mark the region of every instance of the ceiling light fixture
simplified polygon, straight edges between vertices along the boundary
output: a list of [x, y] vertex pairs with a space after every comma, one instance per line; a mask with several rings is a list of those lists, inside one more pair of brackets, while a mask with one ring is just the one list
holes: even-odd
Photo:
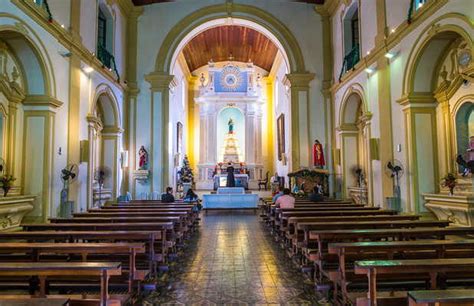
[[94, 71], [94, 68], [93, 68], [89, 66], [85, 66], [83, 69], [84, 72], [88, 74]]

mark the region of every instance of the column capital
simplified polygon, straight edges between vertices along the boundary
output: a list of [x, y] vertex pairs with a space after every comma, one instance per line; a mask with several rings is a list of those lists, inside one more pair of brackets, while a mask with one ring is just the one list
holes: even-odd
[[174, 76], [163, 72], [153, 72], [145, 76], [145, 80], [150, 83], [150, 89], [153, 91], [160, 91], [169, 90], [172, 80], [173, 82]]
[[436, 100], [432, 93], [410, 93], [412, 94], [407, 94], [403, 96], [399, 99], [397, 101], [400, 105], [405, 106], [411, 107], [417, 105], [424, 105], [427, 107], [431, 106], [434, 103], [436, 103]]
[[291, 73], [286, 75], [286, 77], [289, 81], [291, 85], [292, 88], [297, 88], [308, 89], [309, 87], [309, 83], [315, 78], [315, 74], [313, 73]]
[[51, 96], [47, 95], [27, 95], [23, 101], [24, 106], [25, 105], [34, 106], [46, 106], [52, 108], [57, 108], [61, 107], [64, 103]]

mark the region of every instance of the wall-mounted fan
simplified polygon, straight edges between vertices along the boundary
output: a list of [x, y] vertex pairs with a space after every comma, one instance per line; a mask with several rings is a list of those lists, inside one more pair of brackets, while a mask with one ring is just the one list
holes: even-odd
[[79, 167], [75, 164], [70, 164], [61, 170], [60, 176], [63, 183], [63, 188], [61, 191], [60, 212], [59, 213], [61, 217], [66, 218], [71, 217], [74, 209], [74, 202], [68, 200], [69, 188], [70, 184], [77, 180], [79, 172]]
[[400, 184], [400, 178], [403, 176], [404, 172], [404, 168], [402, 164], [399, 160], [394, 159], [394, 160], [388, 162], [386, 166], [386, 170], [385, 173], [393, 179], [393, 187], [394, 197], [399, 198], [401, 197]]
[[97, 184], [98, 184], [99, 190], [99, 204], [101, 204], [102, 196], [102, 190], [104, 186], [105, 181], [110, 177], [111, 173], [111, 169], [105, 166], [100, 166], [95, 169], [94, 174], [94, 179]]

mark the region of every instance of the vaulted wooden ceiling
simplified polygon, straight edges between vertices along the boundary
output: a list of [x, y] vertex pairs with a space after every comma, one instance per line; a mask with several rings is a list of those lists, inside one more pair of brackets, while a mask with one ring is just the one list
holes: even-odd
[[183, 49], [183, 55], [191, 72], [198, 68], [207, 64], [211, 59], [216, 62], [229, 60], [231, 55], [234, 61], [246, 62], [250, 60], [256, 65], [270, 72], [278, 50], [277, 47], [271, 40], [261, 33], [248, 27], [238, 26], [221, 26], [209, 29], [195, 36]]
[[[174, 0], [132, 0], [134, 4], [138, 6], [151, 4], [155, 3], [174, 2]], [[288, 1], [295, 2], [303, 2], [313, 4], [324, 4], [324, 0], [290, 0]]]

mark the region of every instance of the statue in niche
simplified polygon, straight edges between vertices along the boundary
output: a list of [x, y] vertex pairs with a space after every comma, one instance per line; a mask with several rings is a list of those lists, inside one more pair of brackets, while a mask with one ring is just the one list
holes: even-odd
[[233, 134], [234, 132], [234, 122], [232, 118], [230, 118], [228, 122], [228, 132], [229, 134]]
[[140, 148], [138, 153], [139, 157], [139, 170], [147, 170], [148, 166], [148, 153], [144, 147], [143, 144]]
[[467, 162], [460, 153], [456, 159], [456, 163], [462, 167], [462, 176], [464, 177], [468, 175], [470, 173], [474, 173], [474, 136], [470, 136], [469, 147], [467, 150]]
[[470, 136], [469, 141], [469, 148], [467, 149], [468, 155], [468, 161], [474, 161], [474, 136]]

